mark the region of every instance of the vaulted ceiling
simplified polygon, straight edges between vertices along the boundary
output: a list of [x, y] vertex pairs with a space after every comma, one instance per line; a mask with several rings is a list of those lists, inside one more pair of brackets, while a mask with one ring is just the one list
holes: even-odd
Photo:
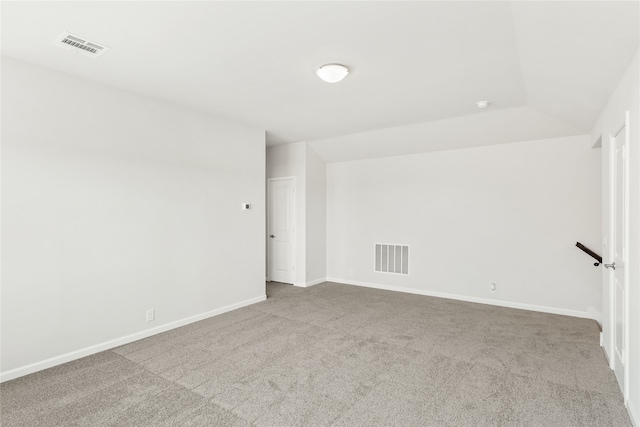
[[[130, 1], [2, 2], [2, 54], [100, 83], [213, 114], [218, 117], [267, 130], [267, 145], [307, 140], [327, 161], [334, 161], [589, 133], [613, 89], [639, 47], [639, 2], [615, 1], [475, 1], [299, 2]], [[50, 42], [64, 30], [108, 46], [112, 49], [95, 60], [57, 47]], [[335, 62], [349, 66], [351, 74], [341, 83], [328, 84], [315, 77], [316, 67]], [[476, 101], [490, 100], [490, 107], [479, 111]]]

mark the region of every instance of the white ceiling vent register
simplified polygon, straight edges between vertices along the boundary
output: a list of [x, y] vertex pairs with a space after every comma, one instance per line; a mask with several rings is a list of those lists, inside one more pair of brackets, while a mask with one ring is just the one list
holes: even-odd
[[378, 272], [398, 274], [409, 275], [409, 245], [379, 244], [375, 244], [375, 271]]
[[60, 36], [53, 41], [53, 44], [93, 58], [100, 56], [110, 49], [109, 47], [90, 41], [86, 39], [64, 31]]

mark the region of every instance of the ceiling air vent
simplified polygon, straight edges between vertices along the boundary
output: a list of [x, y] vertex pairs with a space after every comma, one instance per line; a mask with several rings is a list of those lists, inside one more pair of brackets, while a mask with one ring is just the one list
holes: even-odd
[[90, 41], [67, 32], [63, 32], [59, 37], [54, 40], [53, 44], [73, 51], [77, 53], [96, 58], [109, 50], [109, 47]]

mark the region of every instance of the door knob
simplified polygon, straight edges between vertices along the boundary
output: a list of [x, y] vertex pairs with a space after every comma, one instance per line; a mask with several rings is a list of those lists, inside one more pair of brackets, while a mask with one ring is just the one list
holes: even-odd
[[271, 236], [270, 234], [270, 238], [274, 238], [276, 237], [272, 234]]
[[606, 268], [610, 268], [614, 270], [616, 269], [615, 262], [614, 262], [610, 264], [604, 264], [605, 269]]

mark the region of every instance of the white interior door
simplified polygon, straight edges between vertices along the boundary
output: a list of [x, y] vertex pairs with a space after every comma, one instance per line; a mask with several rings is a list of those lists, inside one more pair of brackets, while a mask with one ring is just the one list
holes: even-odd
[[627, 210], [627, 167], [626, 163], [627, 141], [626, 125], [611, 140], [611, 193], [612, 197], [611, 234], [613, 240], [611, 246], [610, 263], [605, 265], [610, 271], [609, 283], [611, 288], [610, 299], [612, 306], [613, 348], [613, 368], [619, 384], [626, 398], [626, 370], [627, 328], [628, 322], [627, 309], [628, 279], [625, 268], [626, 254], [628, 250], [626, 246], [627, 226], [628, 217]]
[[271, 179], [268, 183], [268, 258], [269, 280], [293, 284], [295, 275], [294, 269], [295, 251], [295, 181], [292, 177], [284, 179]]

